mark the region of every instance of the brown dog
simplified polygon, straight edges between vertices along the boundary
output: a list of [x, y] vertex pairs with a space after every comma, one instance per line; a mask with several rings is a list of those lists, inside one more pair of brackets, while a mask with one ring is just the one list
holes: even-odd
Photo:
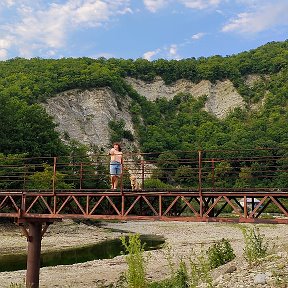
[[141, 190], [141, 188], [138, 182], [137, 183], [137, 179], [135, 175], [131, 175], [130, 178], [131, 187], [132, 191], [139, 190]]

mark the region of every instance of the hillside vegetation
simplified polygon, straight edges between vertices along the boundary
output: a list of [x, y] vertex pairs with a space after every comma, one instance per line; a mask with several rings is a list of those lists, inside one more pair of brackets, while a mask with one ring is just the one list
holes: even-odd
[[[0, 153], [6, 154], [25, 153], [30, 156], [53, 156], [68, 153], [68, 148], [61, 142], [52, 119], [39, 104], [57, 93], [75, 88], [84, 89], [99, 87], [109, 87], [115, 92], [117, 105], [120, 110], [124, 95], [128, 95], [132, 100], [130, 110], [142, 152], [159, 152], [169, 150], [226, 149], [264, 147], [288, 147], [288, 115], [287, 111], [288, 85], [288, 41], [269, 43], [256, 49], [227, 57], [217, 56], [185, 59], [177, 61], [160, 59], [150, 62], [143, 59], [132, 60], [116, 59], [65, 58], [60, 60], [34, 58], [29, 60], [18, 58], [0, 62], [1, 77], [0, 82]], [[186, 79], [197, 83], [202, 80], [214, 81], [230, 79], [247, 104], [245, 109], [237, 109], [229, 114], [225, 119], [220, 120], [202, 109], [205, 102], [205, 97], [198, 99], [188, 94], [179, 94], [171, 100], [161, 99], [152, 102], [141, 96], [125, 81], [126, 76], [147, 81], [151, 81], [158, 75], [168, 84], [180, 79]], [[121, 122], [109, 125], [118, 129], [118, 133], [112, 132], [111, 140], [134, 139], [124, 128]], [[252, 85], [247, 84], [247, 76], [256, 74], [261, 78]], [[259, 110], [251, 112], [251, 106], [262, 101], [264, 103]]]

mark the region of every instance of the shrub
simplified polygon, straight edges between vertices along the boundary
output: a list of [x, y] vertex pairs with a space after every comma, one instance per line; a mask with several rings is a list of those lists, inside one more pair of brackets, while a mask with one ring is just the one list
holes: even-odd
[[149, 178], [151, 179], [146, 179], [144, 182], [144, 186], [146, 190], [146, 188], [163, 189], [167, 189], [171, 188], [171, 185], [169, 185], [163, 182], [159, 179]]
[[205, 287], [213, 287], [212, 283], [213, 281], [210, 270], [210, 265], [209, 261], [205, 256], [205, 254], [202, 250], [200, 254], [190, 258], [190, 286], [188, 287], [195, 288], [201, 283], [206, 284]]
[[128, 270], [125, 276], [127, 284], [128, 284], [128, 288], [143, 288], [147, 287], [145, 276], [145, 263], [143, 255], [144, 248], [141, 242], [139, 234], [133, 234], [128, 237], [128, 241], [124, 236], [120, 238], [125, 249], [128, 254], [126, 258], [128, 266]]
[[210, 264], [211, 269], [216, 268], [224, 264], [229, 262], [235, 258], [236, 257], [234, 253], [233, 249], [229, 241], [228, 240], [223, 238], [223, 239], [214, 244], [213, 246], [208, 249], [207, 253]]
[[244, 249], [244, 256], [245, 258], [248, 262], [250, 264], [257, 261], [258, 260], [267, 256], [268, 252], [268, 244], [265, 239], [263, 235], [260, 234], [259, 229], [260, 228], [248, 228], [244, 227], [241, 229], [244, 237], [245, 246]]
[[189, 286], [189, 277], [186, 265], [184, 261], [182, 259], [179, 264], [179, 266], [171, 282], [173, 288], [188, 288]]
[[177, 270], [175, 272], [172, 268], [172, 276], [167, 279], [161, 281], [150, 283], [148, 287], [151, 288], [186, 288], [190, 287], [189, 281], [190, 283], [190, 281], [188, 272], [187, 267], [184, 261], [180, 260], [179, 266]]

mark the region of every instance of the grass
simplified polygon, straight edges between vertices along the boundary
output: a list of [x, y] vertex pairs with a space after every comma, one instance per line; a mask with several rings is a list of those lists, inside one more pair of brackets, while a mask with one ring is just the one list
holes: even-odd
[[241, 229], [242, 233], [243, 233], [245, 246], [244, 251], [244, 257], [250, 265], [255, 262], [256, 262], [260, 259], [263, 258], [268, 255], [268, 243], [264, 237], [265, 236], [261, 235], [258, 227], [241, 227]]
[[8, 288], [27, 288], [25, 284], [26, 283], [16, 283], [12, 282], [12, 284], [11, 282]]
[[9, 288], [23, 288], [26, 287], [22, 284], [14, 283], [12, 282], [9, 286]]
[[139, 234], [133, 234], [129, 236], [127, 241], [125, 236], [120, 238], [125, 249], [129, 254], [125, 256], [128, 266], [128, 270], [125, 276], [127, 282], [128, 288], [143, 288], [147, 287], [146, 278], [145, 279], [146, 270], [145, 261], [143, 253], [144, 251], [144, 247], [141, 243], [140, 236]]
[[197, 254], [192, 251], [189, 260], [185, 262], [183, 259], [180, 259], [178, 266], [174, 264], [171, 254], [171, 249], [168, 245], [167, 248], [165, 257], [168, 263], [170, 270], [170, 276], [165, 280], [149, 283], [145, 278], [146, 263], [143, 256], [144, 249], [140, 242], [139, 235], [129, 235], [128, 241], [124, 236], [122, 239], [122, 243], [129, 254], [125, 257], [128, 265], [128, 270], [124, 275], [124, 281], [120, 279], [114, 287], [143, 288], [195, 288], [199, 285], [205, 285], [205, 287], [213, 287], [213, 280], [211, 274], [212, 267], [217, 267], [221, 265], [220, 259], [226, 263], [235, 257], [233, 250], [228, 240], [223, 239], [215, 244], [210, 248], [209, 252], [202, 250]]
[[[124, 242], [126, 249], [131, 255], [127, 258], [128, 270], [126, 280], [127, 285], [114, 287], [143, 288], [195, 288], [201, 286], [211, 288], [213, 287], [213, 279], [211, 275], [212, 269], [220, 266], [234, 259], [235, 255], [232, 247], [229, 241], [223, 238], [215, 243], [205, 251], [203, 249], [197, 254], [192, 251], [189, 259], [185, 261], [181, 258], [177, 266], [174, 263], [171, 254], [171, 248], [167, 247], [167, 253], [166, 258], [170, 271], [170, 276], [161, 281], [149, 282], [145, 279], [145, 268], [143, 254], [143, 249], [140, 242], [138, 242], [137, 237], [132, 235], [128, 242]], [[257, 263], [259, 264], [264, 261], [273, 261], [267, 258], [269, 245], [263, 235], [261, 235], [258, 227], [244, 227], [239, 225], [243, 234], [245, 247], [242, 253], [249, 264]], [[288, 277], [285, 268], [286, 262], [283, 261], [278, 263], [272, 273], [274, 277], [276, 287], [282, 287], [287, 281]]]

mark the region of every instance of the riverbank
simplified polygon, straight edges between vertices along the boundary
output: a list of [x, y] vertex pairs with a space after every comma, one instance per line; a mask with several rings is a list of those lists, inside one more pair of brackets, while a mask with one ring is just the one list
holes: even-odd
[[[243, 258], [244, 239], [238, 225], [248, 225], [246, 224], [210, 223], [170, 222], [134, 221], [124, 222], [106, 222], [99, 225], [87, 225], [82, 223], [78, 224], [69, 219], [59, 223], [55, 223], [49, 227], [42, 241], [42, 251], [46, 251], [94, 244], [104, 240], [116, 238], [126, 233], [120, 230], [134, 233], [160, 235], [166, 237], [166, 243], [170, 248], [170, 252], [164, 249], [146, 252], [147, 258], [147, 278], [151, 280], [163, 279], [171, 273], [167, 260], [168, 254], [176, 262], [191, 256], [192, 250], [196, 253], [207, 248], [217, 241], [224, 238], [229, 240], [237, 257], [233, 262], [214, 271], [213, 278], [217, 280], [222, 287], [236, 287], [238, 274], [246, 278], [247, 286], [243, 286], [243, 282], [239, 276], [241, 287], [251, 287], [258, 273], [269, 273], [266, 280], [272, 283], [273, 277], [273, 271], [263, 271], [267, 268], [271, 270], [265, 263], [260, 267], [251, 269], [247, 267]], [[100, 287], [117, 281], [119, 277], [127, 268], [125, 256], [118, 256], [112, 259], [97, 260], [71, 265], [62, 265], [54, 267], [42, 267], [40, 273], [40, 288], [69, 287], [79, 287], [83, 288]], [[268, 225], [256, 225], [271, 245], [275, 245], [275, 265], [280, 265], [283, 272], [288, 274], [287, 260], [288, 244], [288, 225]], [[21, 231], [19, 227], [5, 225], [0, 227], [0, 253], [21, 252], [26, 251], [27, 245], [25, 237], [21, 235]], [[0, 273], [0, 287], [7, 288], [12, 283], [23, 283], [26, 270]], [[237, 271], [230, 273], [224, 273], [233, 264]], [[263, 287], [276, 287], [266, 283]]]

